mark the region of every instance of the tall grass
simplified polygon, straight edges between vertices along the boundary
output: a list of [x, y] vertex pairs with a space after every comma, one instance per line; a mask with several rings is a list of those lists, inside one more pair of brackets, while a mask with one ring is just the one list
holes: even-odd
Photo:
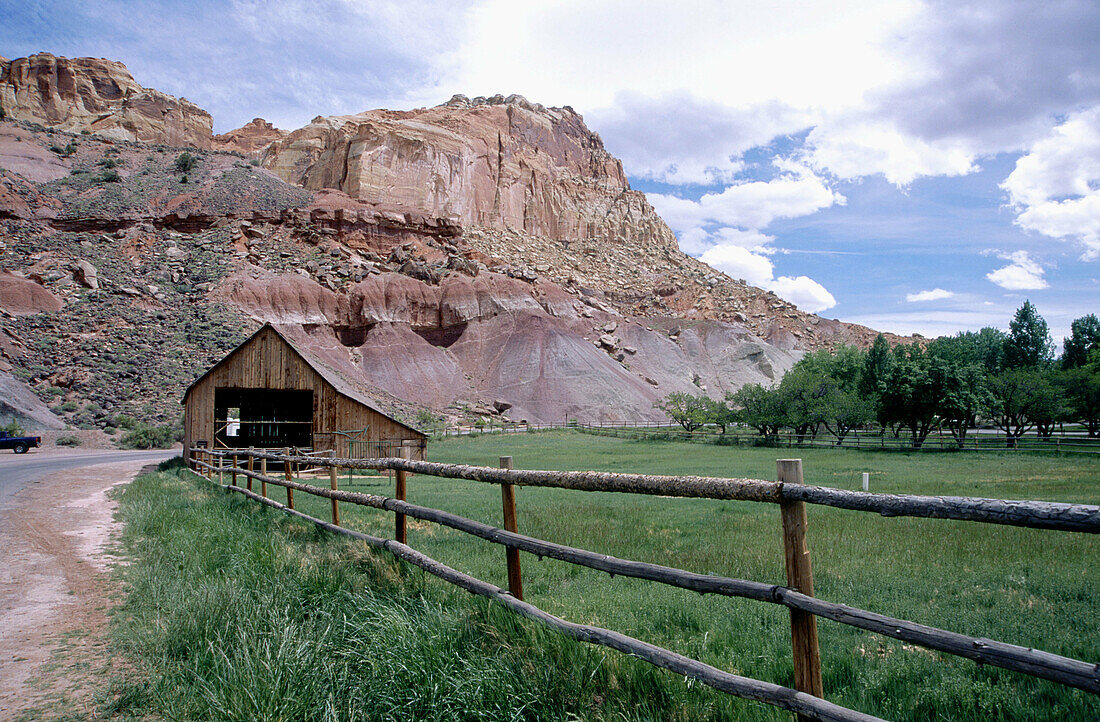
[[[784, 713], [717, 693], [620, 655], [571, 643], [352, 543], [317, 534], [310, 526], [163, 473], [134, 482], [123, 497], [127, 545], [135, 561], [127, 573], [131, 590], [116, 632], [131, 652], [165, 679], [127, 689], [130, 708], [178, 718], [395, 719], [788, 719]], [[1098, 541], [1094, 536], [937, 520], [896, 519], [810, 506], [809, 533], [818, 596], [899, 617], [1093, 661], [1100, 658]], [[609, 554], [777, 584], [784, 581], [778, 509], [770, 505], [520, 488], [517, 492], [520, 530], [528, 534]], [[748, 600], [705, 597], [643, 581], [617, 578], [526, 554], [522, 556], [526, 598], [553, 614], [630, 633], [733, 672], [791, 686], [788, 611]], [[825, 695], [832, 701], [890, 719], [1100, 719], [1100, 702], [1092, 695], [820, 621]], [[803, 450], [807, 482], [858, 489], [861, 471], [870, 472], [875, 491], [1100, 502], [1100, 460], [1043, 456], [880, 454]], [[496, 466], [498, 455], [513, 455], [516, 468], [586, 469], [774, 478], [776, 450], [635, 442], [563, 432], [456, 439], [431, 444], [431, 459]], [[441, 561], [505, 587], [504, 550], [498, 546], [410, 519], [409, 543]], [[411, 476], [409, 500], [500, 525], [500, 492], [489, 484]], [[341, 523], [380, 535], [392, 535], [392, 514], [341, 504]], [[378, 477], [341, 478], [341, 487], [388, 493], [393, 481]], [[297, 493], [298, 508], [327, 518], [329, 501]]]
[[140, 668], [117, 682], [100, 714], [194, 720], [454, 720], [718, 718], [711, 701], [700, 700], [677, 711], [662, 688], [670, 681], [645, 665], [572, 642], [486, 602], [458, 593], [357, 543], [316, 532], [313, 527], [218, 492], [181, 470], [138, 477], [121, 496], [120, 513], [126, 527], [121, 541], [133, 562], [122, 570], [127, 598], [116, 613], [112, 632], [118, 650]]

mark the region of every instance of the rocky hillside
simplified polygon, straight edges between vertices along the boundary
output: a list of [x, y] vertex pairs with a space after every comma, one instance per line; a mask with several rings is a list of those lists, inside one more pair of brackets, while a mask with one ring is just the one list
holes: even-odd
[[[299, 325], [319, 348], [348, 355], [384, 405], [411, 420], [420, 409], [456, 417], [501, 414], [536, 421], [658, 418], [652, 401], [674, 390], [722, 394], [748, 382], [772, 382], [808, 348], [871, 341], [872, 330], [805, 314], [771, 294], [730, 278], [679, 252], [674, 236], [641, 195], [630, 189], [619, 163], [571, 109], [536, 106], [517, 96], [453, 100], [437, 108], [318, 119], [287, 135], [258, 119], [225, 137], [193, 137], [188, 148], [138, 142], [69, 113], [51, 116], [24, 96], [34, 122], [0, 121], [0, 267], [10, 272], [0, 284], [0, 365], [71, 423], [105, 427], [118, 412], [159, 420], [176, 419], [184, 386], [263, 321]], [[106, 94], [88, 67], [111, 67], [121, 91], [126, 69], [103, 61], [53, 59], [57, 79], [69, 72], [88, 81], [57, 83], [68, 91], [46, 94], [85, 108]], [[26, 67], [31, 58], [3, 65]]]

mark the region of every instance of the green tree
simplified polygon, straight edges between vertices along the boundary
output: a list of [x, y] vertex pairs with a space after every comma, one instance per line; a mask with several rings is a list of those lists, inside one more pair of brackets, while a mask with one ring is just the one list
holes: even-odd
[[1090, 314], [1074, 320], [1071, 325], [1071, 335], [1064, 339], [1063, 347], [1062, 364], [1062, 369], [1071, 369], [1085, 366], [1089, 361], [1089, 354], [1093, 349], [1100, 348], [1100, 321], [1095, 314]]
[[1089, 437], [1100, 437], [1100, 349], [1095, 349], [1090, 356], [1093, 360], [1085, 366], [1064, 370], [1056, 379], [1061, 388], [1066, 401], [1068, 419], [1085, 424]]
[[690, 432], [703, 426], [711, 420], [710, 407], [708, 403], [710, 399], [704, 395], [694, 395], [686, 393], [674, 392], [654, 402], [654, 407], [663, 411], [673, 420], [680, 424], [685, 430]]
[[898, 348], [882, 388], [880, 397], [881, 407], [880, 420], [909, 430], [913, 448], [920, 448], [937, 423], [944, 399], [948, 364], [942, 360], [930, 356], [917, 345]]
[[754, 428], [768, 441], [774, 443], [779, 432], [786, 422], [786, 415], [777, 390], [766, 388], [758, 384], [747, 384], [737, 391], [726, 395], [727, 404], [734, 412], [734, 416], [738, 421]]
[[1006, 433], [1006, 446], [1015, 448], [1018, 439], [1035, 425], [1035, 417], [1043, 415], [1034, 413], [1037, 403], [1041, 402], [1040, 395], [1050, 391], [1042, 376], [1036, 369], [1024, 368], [1014, 368], [990, 378], [990, 400], [989, 415], [996, 425]]
[[943, 369], [943, 395], [938, 413], [943, 423], [947, 425], [960, 449], [964, 444], [968, 430], [977, 426], [977, 416], [990, 407], [991, 400], [988, 377], [984, 368], [976, 363], [961, 365], [947, 363]]
[[784, 376], [777, 390], [777, 399], [784, 416], [784, 425], [793, 428], [797, 437], [798, 443], [802, 443], [808, 435], [816, 434], [816, 429], [823, 421], [823, 400], [829, 389], [828, 377], [818, 374], [807, 368], [794, 367]]
[[841, 445], [848, 434], [853, 430], [869, 423], [875, 419], [874, 409], [854, 390], [846, 390], [837, 385], [831, 385], [821, 400], [821, 412], [822, 422], [825, 426], [837, 439], [836, 444]]
[[1010, 324], [1010, 331], [1004, 345], [1004, 366], [1009, 369], [1020, 368], [1039, 368], [1052, 360], [1054, 347], [1046, 321], [1038, 313], [1034, 305], [1028, 300], [1019, 308]]
[[725, 434], [729, 425], [736, 423], [737, 419], [733, 410], [723, 401], [713, 399], [709, 397], [703, 397], [707, 410], [708, 423], [714, 424], [720, 429], [722, 434]]
[[988, 374], [995, 374], [1002, 370], [1004, 349], [1007, 335], [998, 329], [991, 327], [986, 327], [977, 332], [961, 332], [955, 335], [937, 338], [927, 346], [930, 354], [961, 366], [972, 364], [980, 365]]

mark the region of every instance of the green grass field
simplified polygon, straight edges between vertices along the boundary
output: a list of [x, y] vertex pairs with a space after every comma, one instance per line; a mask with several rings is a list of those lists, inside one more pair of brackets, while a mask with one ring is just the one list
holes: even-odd
[[[810, 506], [809, 535], [817, 596], [905, 619], [1093, 661], [1100, 661], [1100, 569], [1100, 541], [1094, 536], [938, 520], [895, 518]], [[427, 627], [475, 626], [486, 638], [472, 644], [484, 657], [476, 663], [503, 662], [514, 674], [477, 667], [484, 689], [535, 701], [483, 709], [442, 698], [431, 708], [438, 719], [596, 718], [601, 719], [788, 719], [786, 713], [728, 697], [608, 650], [585, 648], [519, 622], [417, 570], [378, 573], [396, 564], [370, 561], [368, 580], [354, 587], [375, 605], [380, 597], [404, 609], [432, 609]], [[784, 583], [779, 511], [774, 505], [518, 488], [519, 531], [529, 535], [631, 559], [771, 583]], [[607, 627], [665, 646], [731, 672], [792, 686], [787, 609], [758, 602], [702, 596], [648, 582], [620, 578], [522, 554], [527, 601], [570, 620]], [[826, 698], [889, 719], [1090, 720], [1100, 718], [1100, 699], [1092, 695], [819, 620]], [[888, 454], [830, 450], [801, 450], [807, 483], [858, 489], [861, 471], [871, 472], [872, 491], [943, 494], [1100, 503], [1100, 459], [987, 453], [945, 454]], [[641, 442], [559, 432], [441, 440], [429, 446], [430, 460], [496, 466], [499, 455], [512, 455], [516, 468], [576, 469], [775, 478], [775, 460], [784, 450]], [[308, 527], [250, 502], [231, 502], [190, 491], [208, 513], [249, 524], [259, 540], [274, 535], [280, 550], [308, 569], [315, 555], [332, 560], [357, 550], [351, 567], [375, 556], [351, 543], [317, 540]], [[500, 586], [507, 586], [503, 548], [458, 533], [409, 519], [409, 544], [434, 558]], [[412, 475], [408, 500], [501, 525], [500, 492], [493, 485]], [[343, 525], [385, 536], [393, 535], [392, 514], [341, 504]], [[340, 488], [392, 494], [392, 479], [344, 477]], [[297, 508], [322, 518], [329, 516], [329, 501], [297, 493]], [[354, 719], [337, 711], [298, 713], [297, 718]], [[402, 698], [435, 699], [429, 689], [401, 688]], [[144, 612], [131, 618], [138, 629], [153, 623]], [[407, 658], [373, 660], [380, 666], [409, 664]], [[400, 631], [411, 639], [424, 632], [405, 624]], [[302, 693], [324, 698], [322, 685]], [[259, 606], [249, 613], [250, 620], [267, 615]], [[142, 504], [154, 504], [158, 496], [146, 493]], [[282, 489], [270, 488], [275, 499], [286, 499]], [[232, 571], [218, 577], [231, 584]]]

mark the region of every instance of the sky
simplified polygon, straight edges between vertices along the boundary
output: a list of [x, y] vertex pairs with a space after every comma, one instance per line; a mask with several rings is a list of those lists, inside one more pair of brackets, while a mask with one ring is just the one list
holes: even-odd
[[188, 98], [213, 114], [216, 132], [226, 132], [258, 116], [291, 130], [319, 115], [348, 114], [379, 107], [403, 109], [441, 104], [457, 92], [469, 96], [519, 93], [534, 102], [577, 109], [676, 233], [683, 250], [733, 276], [770, 290], [811, 312], [894, 332], [935, 336], [992, 326], [1004, 329], [1026, 298], [1036, 305], [1059, 343], [1075, 317], [1100, 312], [1100, 1], [1005, 2], [838, 0], [731, 1], [483, 0], [463, 2], [336, 0], [0, 1], [0, 54], [11, 59], [36, 52], [120, 59], [142, 85]]

